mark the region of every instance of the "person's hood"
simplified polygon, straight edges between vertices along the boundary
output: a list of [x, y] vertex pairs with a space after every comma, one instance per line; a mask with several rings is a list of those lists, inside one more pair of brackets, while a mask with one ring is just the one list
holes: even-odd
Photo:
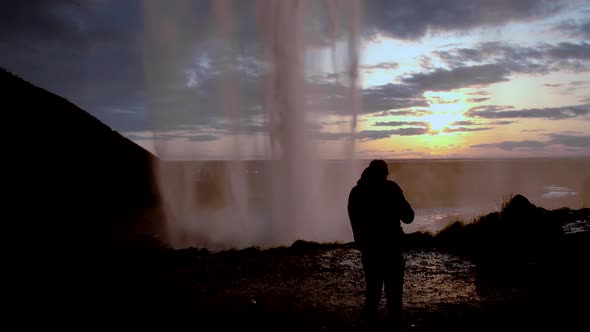
[[356, 183], [360, 185], [367, 184], [371, 184], [380, 182], [384, 180], [383, 177], [378, 174], [377, 173], [373, 168], [369, 167], [365, 168], [361, 175], [360, 179]]

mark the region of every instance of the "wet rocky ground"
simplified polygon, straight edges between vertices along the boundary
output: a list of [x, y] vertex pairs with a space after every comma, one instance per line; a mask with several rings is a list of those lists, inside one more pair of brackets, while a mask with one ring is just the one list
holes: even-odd
[[[162, 319], [170, 324], [168, 330], [176, 330], [173, 325], [195, 327], [209, 326], [208, 330], [247, 329], [278, 331], [343, 331], [387, 330], [393, 328], [383, 315], [377, 323], [364, 322], [359, 316], [364, 300], [364, 283], [359, 251], [351, 244], [321, 244], [299, 241], [288, 247], [260, 250], [253, 248], [212, 253], [198, 249], [168, 250], [155, 249], [151, 252], [119, 253], [113, 278], [118, 286], [114, 287], [114, 299], [110, 306], [120, 317], [143, 322]], [[407, 264], [404, 284], [402, 330], [413, 331], [438, 331], [442, 330], [465, 331], [528, 330], [554, 328], [563, 331], [583, 330], [584, 318], [588, 311], [590, 275], [587, 270], [590, 236], [587, 220], [576, 220], [563, 225], [563, 233], [549, 255], [537, 257], [533, 260], [512, 262], [496, 260], [489, 264], [451, 251], [431, 247], [407, 249], [404, 253]], [[385, 313], [383, 298], [381, 310]]]
[[[387, 328], [385, 316], [375, 325], [369, 326], [358, 317], [363, 304], [364, 284], [359, 252], [349, 245], [334, 245], [309, 249], [279, 249], [264, 251], [250, 250], [207, 255], [196, 252], [175, 253], [177, 257], [150, 271], [152, 280], [141, 291], [140, 297], [150, 294], [144, 304], [151, 303], [154, 314], [180, 321], [196, 321], [221, 328], [240, 326], [282, 331], [309, 330], [359, 330]], [[437, 330], [442, 327], [457, 330], [491, 330], [503, 325], [507, 328], [528, 325], [526, 318], [536, 299], [530, 291], [539, 283], [498, 277], [480, 278], [478, 267], [464, 258], [444, 252], [415, 250], [405, 253], [407, 264], [405, 283], [403, 329], [421, 331]], [[547, 289], [567, 289], [558, 284], [546, 284]], [[383, 298], [381, 310], [385, 312]], [[539, 276], [540, 281], [548, 276]]]

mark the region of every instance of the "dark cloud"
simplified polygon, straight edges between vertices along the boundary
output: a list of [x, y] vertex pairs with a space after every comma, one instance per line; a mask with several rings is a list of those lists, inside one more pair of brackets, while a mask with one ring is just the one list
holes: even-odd
[[469, 120], [466, 120], [462, 121], [456, 121], [450, 124], [452, 126], [469, 126], [490, 125], [507, 125], [515, 122], [513, 121], [495, 121], [483, 123], [471, 121]]
[[15, 47], [26, 48], [32, 50], [37, 50], [41, 47], [49, 47], [61, 45], [65, 45], [75, 48], [81, 48], [92, 47], [90, 43], [107, 41], [116, 37], [106, 26], [101, 24], [95, 15], [96, 11], [100, 7], [98, 1], [55, 0], [56, 1], [34, 0], [24, 2], [16, 0], [14, 1], [3, 1], [0, 7], [0, 42], [9, 44]]
[[493, 65], [503, 69], [504, 77], [514, 73], [535, 74], [546, 74], [553, 71], [564, 70], [577, 72], [590, 70], [586, 63], [590, 58], [590, 43], [584, 42], [575, 43], [569, 42], [564, 42], [556, 44], [539, 44], [535, 46], [525, 46], [504, 42], [485, 42], [477, 45], [473, 48], [457, 48], [450, 50], [439, 51], [433, 52], [452, 68], [462, 68], [480, 64]]
[[429, 128], [427, 127], [410, 127], [408, 128], [403, 128], [391, 130], [391, 134], [393, 135], [406, 136], [412, 136], [423, 135], [429, 133]]
[[433, 114], [434, 112], [427, 110], [400, 110], [396, 111], [388, 111], [377, 114], [375, 115], [382, 116], [413, 116], [420, 117]]
[[502, 118], [543, 118], [553, 120], [567, 119], [590, 114], [590, 104], [583, 104], [583, 105], [549, 108], [534, 109], [506, 110], [498, 109], [493, 106], [484, 107], [472, 108], [464, 114], [470, 117], [476, 117], [493, 119]]
[[373, 125], [376, 126], [390, 126], [394, 127], [401, 126], [416, 126], [429, 127], [429, 123], [425, 122], [407, 121], [390, 121], [388, 122], [377, 122]]
[[399, 64], [395, 62], [384, 62], [374, 65], [365, 65], [361, 66], [361, 69], [369, 70], [369, 71], [377, 69], [378, 70], [393, 70], [399, 68]]
[[489, 100], [490, 98], [483, 97], [481, 98], [471, 98], [467, 99], [467, 102], [476, 103], [477, 103]]
[[394, 130], [364, 130], [356, 134], [357, 139], [361, 140], [362, 141], [377, 140], [387, 138], [394, 134]]
[[529, 140], [523, 141], [505, 141], [497, 143], [483, 144], [472, 145], [469, 147], [476, 148], [499, 148], [505, 150], [525, 149], [536, 148], [542, 148], [547, 145], [545, 142]]
[[590, 147], [590, 136], [586, 135], [549, 134], [546, 135], [550, 137], [550, 139], [546, 141], [536, 141], [532, 140], [518, 141], [506, 141], [495, 143], [471, 145], [472, 148], [499, 148], [505, 150], [525, 149], [534, 148], [542, 148], [553, 145], [559, 145], [572, 148], [586, 148]]
[[571, 81], [569, 84], [573, 86], [578, 86], [589, 85], [590, 83], [590, 81], [585, 81], [579, 80], [577, 81]]
[[[359, 132], [355, 134], [355, 138], [360, 141], [367, 141], [383, 139], [388, 138], [394, 135], [401, 136], [412, 136], [423, 135], [429, 133], [429, 127], [409, 127], [407, 128], [403, 128], [388, 130], [364, 130]], [[319, 139], [324, 140], [339, 140], [351, 137], [351, 133], [335, 132], [321, 132], [317, 134]]]
[[544, 84], [545, 87], [558, 87], [562, 86], [562, 84]]
[[470, 110], [477, 111], [497, 111], [513, 109], [515, 107], [508, 105], [483, 105], [479, 106], [475, 106], [471, 108], [470, 109]]
[[[413, 107], [428, 107], [429, 105], [423, 95], [423, 91], [419, 87], [401, 84], [396, 84], [390, 83], [385, 85], [375, 86], [360, 90], [361, 104], [360, 114], [368, 114], [382, 112], [390, 110], [410, 108]], [[310, 82], [306, 91], [311, 96], [314, 108], [342, 115], [348, 115], [350, 108], [350, 89], [342, 84], [335, 82], [324, 81]]]
[[564, 59], [586, 60], [590, 60], [590, 43], [586, 42], [576, 43], [567, 42], [563, 42], [554, 46], [550, 46], [546, 47], [546, 51], [549, 56], [555, 59], [563, 60]]
[[397, 109], [401, 109], [413, 107], [427, 107], [429, 105], [423, 96], [423, 89], [420, 87], [410, 85], [389, 83], [389, 84], [379, 86], [366, 89], [362, 91], [362, 103], [363, 113], [372, 113], [382, 111]]
[[491, 93], [487, 91], [481, 90], [479, 91], [478, 91], [467, 93], [467, 95], [478, 96], [490, 95]]
[[467, 87], [487, 85], [500, 82], [508, 81], [509, 70], [503, 66], [492, 64], [480, 65], [447, 69], [440, 68], [428, 73], [417, 73], [402, 79], [404, 83], [416, 86], [422, 90], [437, 91], [444, 91]]
[[455, 127], [453, 128], [449, 127], [445, 127], [444, 129], [443, 127], [443, 132], [449, 133], [460, 132], [472, 132], [483, 131], [492, 129], [494, 128], [488, 127], [477, 127], [473, 128], [469, 127]]
[[[129, 1], [111, 6], [111, 2], [97, 1], [51, 1], [35, 0], [24, 3], [20, 1], [5, 1], [0, 4], [0, 65], [34, 84], [67, 98], [116, 130], [123, 131], [138, 131], [145, 130], [149, 124], [149, 120], [143, 109], [145, 105], [144, 74], [141, 55], [139, 6], [136, 2]], [[125, 112], [113, 112], [114, 108]]]
[[548, 135], [551, 139], [546, 143], [549, 145], [561, 145], [569, 147], [584, 148], [590, 147], [590, 135], [577, 135], [555, 134], [550, 134]]
[[494, 121], [486, 123], [483, 125], [506, 125], [514, 123], [516, 121]]
[[590, 21], [581, 22], [573, 20], [569, 20], [561, 23], [555, 29], [563, 32], [572, 37], [590, 39]]
[[475, 125], [479, 125], [479, 123], [476, 123], [472, 121], [456, 121], [452, 123], [451, 122], [451, 126], [466, 126]]
[[423, 0], [402, 0], [398, 1], [384, 0], [363, 1], [364, 6], [363, 10], [366, 14], [363, 20], [366, 25], [366, 34], [371, 35], [379, 34], [394, 38], [411, 39], [418, 39], [430, 32], [455, 31], [460, 31], [482, 26], [498, 26], [515, 21], [541, 18], [558, 12], [566, 6], [560, 1], [527, 0], [498, 2], [493, 0], [466, 2], [462, 0], [451, 0], [445, 1], [443, 6], [439, 1]]
[[474, 48], [456, 48], [449, 51], [435, 51], [434, 53], [440, 57], [444, 61], [454, 67], [462, 67], [474, 63], [491, 62], [510, 71], [524, 72], [547, 71], [541, 64], [534, 62], [534, 60], [542, 58], [545, 54], [542, 49], [530, 47], [525, 47], [508, 43], [498, 42], [485, 42], [476, 45]]

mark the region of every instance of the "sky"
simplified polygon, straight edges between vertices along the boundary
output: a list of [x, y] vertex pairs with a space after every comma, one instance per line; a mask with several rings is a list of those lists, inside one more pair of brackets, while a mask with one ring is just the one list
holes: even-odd
[[255, 159], [273, 156], [273, 142], [280, 142], [285, 150], [301, 145], [328, 159], [349, 156], [360, 158], [590, 157], [590, 1], [495, 0], [321, 1], [199, 1], [31, 0], [0, 2], [0, 67], [71, 101], [117, 131], [164, 159]]

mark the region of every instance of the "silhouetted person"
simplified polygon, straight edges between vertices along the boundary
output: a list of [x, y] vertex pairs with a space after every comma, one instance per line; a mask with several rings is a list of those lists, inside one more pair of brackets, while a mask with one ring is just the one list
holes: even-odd
[[385, 286], [388, 316], [393, 319], [398, 318], [402, 308], [402, 299], [405, 262], [401, 253], [401, 236], [404, 234], [399, 220], [409, 225], [414, 219], [414, 211], [405, 198], [402, 189], [394, 182], [386, 179], [389, 174], [387, 164], [382, 160], [373, 160], [363, 172], [355, 187], [350, 192], [348, 203], [348, 212], [353, 232], [355, 242], [362, 254], [362, 261], [365, 278], [365, 285], [366, 289], [364, 314], [369, 318], [376, 318], [383, 288]]

